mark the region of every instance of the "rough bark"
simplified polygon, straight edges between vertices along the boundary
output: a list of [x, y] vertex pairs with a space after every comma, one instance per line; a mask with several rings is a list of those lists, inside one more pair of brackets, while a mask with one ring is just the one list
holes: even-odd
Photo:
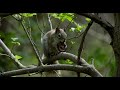
[[116, 72], [116, 76], [119, 77], [120, 77], [120, 13], [116, 13], [114, 14], [115, 20], [115, 25], [113, 35], [113, 42], [112, 46], [114, 51], [116, 62], [116, 70], [117, 68]]

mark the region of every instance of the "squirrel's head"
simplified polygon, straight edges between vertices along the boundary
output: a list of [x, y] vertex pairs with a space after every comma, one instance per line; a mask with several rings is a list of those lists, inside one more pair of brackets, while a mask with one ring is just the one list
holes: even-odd
[[67, 36], [67, 35], [64, 29], [62, 29], [56, 28], [55, 31], [55, 35], [57, 36], [58, 40], [61, 40], [59, 41], [64, 42], [66, 40]]
[[64, 52], [65, 51], [67, 47], [66, 43], [67, 35], [64, 29], [62, 29], [56, 28], [55, 30], [55, 34], [57, 38], [58, 43], [57, 46], [57, 47], [60, 52]]

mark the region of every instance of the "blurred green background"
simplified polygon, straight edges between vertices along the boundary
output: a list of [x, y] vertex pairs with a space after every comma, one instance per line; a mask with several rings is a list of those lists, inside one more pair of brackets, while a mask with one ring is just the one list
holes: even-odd
[[[82, 54], [82, 58], [84, 58], [90, 65], [91, 63], [91, 62], [94, 58], [94, 65], [99, 72], [104, 76], [106, 77], [110, 77], [115, 75], [115, 60], [113, 51], [110, 45], [109, 46], [110, 40], [109, 36], [105, 30], [97, 24], [95, 23], [94, 22], [88, 33], [85, 40]], [[27, 37], [23, 28], [19, 22], [15, 20], [12, 16], [6, 16], [8, 17], [3, 18], [1, 23], [0, 32], [0, 37], [6, 45], [7, 45], [14, 55], [18, 55], [22, 57], [20, 60], [20, 61], [22, 64], [27, 66], [33, 64], [33, 65], [37, 65], [38, 62], [34, 52], [30, 43]], [[31, 28], [31, 33], [32, 37], [36, 44], [42, 56], [41, 37], [42, 35], [41, 30], [45, 33], [50, 30], [50, 26], [49, 24], [48, 17], [47, 13], [38, 13], [37, 16], [35, 15], [29, 18], [25, 18], [26, 26], [30, 26]], [[59, 25], [60, 28], [64, 28], [68, 26], [66, 32], [68, 36], [67, 39], [67, 46], [68, 44], [67, 52], [77, 55], [78, 54], [78, 50], [82, 35], [80, 37], [79, 35], [86, 29], [84, 28], [83, 27], [81, 31], [76, 30], [74, 31], [70, 31], [75, 29], [70, 29], [76, 27], [75, 24], [66, 19], [67, 20], [62, 21], [57, 18], [55, 18], [51, 16], [51, 20], [53, 27], [54, 28], [55, 28]], [[0, 72], [2, 72], [17, 69], [17, 68], [8, 57], [1, 55], [0, 56]], [[76, 14], [76, 18], [74, 20], [76, 23], [82, 26], [83, 25], [87, 25], [88, 22], [87, 22], [85, 17], [77, 15]], [[63, 71], [63, 76], [68, 77], [72, 77], [76, 76], [76, 73], [71, 71]], [[0, 49], [0, 53], [5, 53], [1, 48]], [[63, 60], [61, 60], [60, 63], [67, 63]], [[83, 74], [82, 74], [84, 78], [87, 75]], [[29, 75], [24, 75], [27, 76]], [[41, 75], [36, 75], [39, 76]]]

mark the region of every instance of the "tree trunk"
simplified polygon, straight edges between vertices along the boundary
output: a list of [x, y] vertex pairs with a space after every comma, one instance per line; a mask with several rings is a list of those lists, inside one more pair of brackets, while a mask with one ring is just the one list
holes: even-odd
[[120, 77], [120, 13], [116, 13], [114, 14], [115, 20], [115, 24], [113, 36], [113, 42], [112, 46], [114, 51], [116, 62], [116, 70], [117, 68], [116, 72], [116, 76], [119, 77]]

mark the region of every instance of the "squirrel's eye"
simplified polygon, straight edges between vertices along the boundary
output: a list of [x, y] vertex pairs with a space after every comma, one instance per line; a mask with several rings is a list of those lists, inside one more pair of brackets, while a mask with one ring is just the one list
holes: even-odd
[[58, 34], [58, 38], [62, 37], [61, 36], [61, 34]]

